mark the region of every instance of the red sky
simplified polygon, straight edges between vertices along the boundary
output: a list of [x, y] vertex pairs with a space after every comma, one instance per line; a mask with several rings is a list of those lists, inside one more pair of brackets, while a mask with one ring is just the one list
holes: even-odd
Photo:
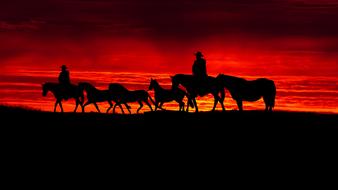
[[246, 74], [273, 75], [297, 74], [310, 75], [336, 75], [338, 62], [338, 0], [260, 0], [256, 1], [246, 0], [211, 0], [206, 1], [174, 0], [167, 2], [151, 0], [71, 0], [34, 0], [30, 1], [6, 0], [0, 2], [0, 62], [2, 69], [12, 69], [16, 67], [23, 67], [37, 69], [57, 69], [60, 64], [67, 64], [71, 69], [82, 70], [135, 71], [158, 72], [190, 72], [191, 63], [194, 58], [192, 53], [199, 49], [205, 53], [208, 62], [209, 72], [238, 72]]
[[[181, 0], [171, 0], [166, 2], [157, 0], [2, 0], [0, 4], [0, 67], [3, 74], [12, 73], [24, 69], [58, 71], [61, 64], [66, 64], [73, 71], [90, 71], [164, 73], [190, 73], [195, 51], [200, 50], [204, 53], [207, 60], [208, 71], [213, 74], [224, 73], [236, 75], [267, 76], [293, 75], [312, 76], [337, 76], [338, 70], [338, 0]], [[16, 82], [21, 82], [19, 76]]]

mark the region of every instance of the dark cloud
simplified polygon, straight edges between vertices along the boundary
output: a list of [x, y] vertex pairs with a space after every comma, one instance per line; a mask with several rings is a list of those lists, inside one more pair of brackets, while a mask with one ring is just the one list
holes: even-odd
[[91, 0], [44, 0], [22, 1], [13, 0], [0, 3], [0, 19], [4, 28], [16, 28], [8, 23], [36, 20], [42, 21], [46, 23], [38, 35], [69, 35], [73, 36], [82, 35], [143, 35], [158, 38], [197, 39], [202, 37], [238, 33], [260, 36], [285, 36], [289, 35], [322, 36], [338, 36], [338, 27], [335, 23], [338, 18], [338, 1], [328, 0], [311, 0], [307, 1], [293, 0], [260, 0], [256, 1], [242, 0], [210, 0], [206, 1], [196, 0], [172, 0], [167, 2], [151, 0], [101, 0], [97, 1]]
[[31, 20], [30, 20], [28, 21], [11, 22], [5, 21], [0, 21], [0, 31], [24, 31], [37, 30], [45, 23], [41, 21]]

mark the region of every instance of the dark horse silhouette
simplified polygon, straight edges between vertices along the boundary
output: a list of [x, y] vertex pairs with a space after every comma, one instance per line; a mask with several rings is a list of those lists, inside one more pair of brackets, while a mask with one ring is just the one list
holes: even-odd
[[43, 96], [47, 96], [47, 94], [50, 90], [51, 91], [56, 99], [56, 101], [54, 107], [54, 112], [56, 112], [56, 108], [58, 104], [61, 109], [61, 113], [62, 111], [63, 113], [62, 100], [67, 100], [70, 98], [74, 98], [76, 102], [76, 106], [74, 110], [75, 113], [79, 105], [82, 105], [83, 103], [84, 97], [83, 92], [78, 86], [71, 84], [67, 89], [67, 91], [65, 91], [64, 87], [58, 83], [54, 83], [48, 82], [42, 85], [42, 94]]
[[275, 105], [276, 87], [274, 81], [264, 78], [260, 78], [255, 80], [249, 81], [242, 78], [220, 74], [216, 77], [222, 85], [227, 89], [228, 89], [233, 99], [237, 102], [238, 108], [241, 112], [243, 109], [242, 101], [258, 101], [262, 96], [265, 103], [265, 111], [272, 111]]
[[[203, 83], [199, 82], [202, 80], [197, 80], [193, 75], [177, 74], [170, 78], [172, 78], [172, 85], [173, 89], [177, 89], [180, 84], [187, 90], [188, 94], [188, 102], [192, 100], [193, 104], [194, 107], [195, 105], [195, 111], [198, 112], [198, 107], [196, 101], [196, 97], [199, 96], [204, 96], [211, 93], [214, 97], [214, 105], [212, 111], [214, 111], [218, 102], [221, 104], [223, 111], [225, 110], [223, 103], [225, 96], [224, 88], [219, 84], [217, 79], [213, 77], [208, 76]], [[187, 111], [189, 111], [189, 106], [188, 104], [186, 112]]]
[[[85, 111], [85, 107], [90, 104], [94, 104], [94, 105], [99, 113], [100, 111], [100, 110], [97, 104], [97, 102], [103, 102], [107, 101], [109, 103], [110, 107], [108, 108], [106, 112], [108, 113], [109, 111], [113, 106], [113, 105], [112, 101], [116, 102], [117, 101], [117, 97], [109, 90], [100, 90], [94, 87], [94, 86], [87, 82], [80, 82], [78, 85], [79, 87], [82, 91], [86, 91], [87, 95], [87, 101], [82, 107], [82, 111], [83, 113]], [[119, 104], [118, 104], [122, 112], [123, 114], [124, 112], [124, 111], [121, 105]], [[128, 108], [129, 106], [126, 104], [124, 105]]]
[[[114, 112], [117, 105], [120, 104], [125, 104], [131, 102], [138, 102], [140, 106], [137, 110], [137, 113], [140, 113], [139, 112], [143, 106], [143, 101], [153, 112], [153, 110], [148, 100], [148, 98], [150, 99], [153, 104], [156, 104], [146, 90], [137, 90], [131, 91], [121, 85], [116, 83], [113, 83], [109, 85], [109, 91], [110, 89], [111, 93], [114, 93], [117, 99], [116, 102], [117, 102], [114, 107], [113, 109], [113, 113]], [[129, 113], [130, 113], [129, 107], [128, 109]]]
[[[155, 112], [157, 109], [158, 108], [163, 109], [162, 107], [165, 102], [167, 102], [176, 101], [178, 104], [179, 102], [179, 111], [184, 111], [184, 108], [185, 104], [183, 100], [186, 95], [187, 97], [187, 93], [185, 91], [178, 88], [176, 89], [165, 89], [161, 87], [157, 80], [151, 79], [149, 87], [149, 90], [154, 90], [155, 108]], [[193, 108], [193, 105], [191, 101], [190, 100], [190, 104]]]

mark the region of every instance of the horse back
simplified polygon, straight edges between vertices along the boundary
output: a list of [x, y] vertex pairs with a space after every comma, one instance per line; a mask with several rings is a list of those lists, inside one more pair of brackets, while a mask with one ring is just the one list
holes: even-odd
[[179, 88], [174, 88], [172, 89], [163, 89], [159, 92], [155, 93], [155, 97], [158, 101], [162, 101], [166, 102], [174, 100], [179, 100], [183, 99], [186, 94], [187, 93], [183, 90]]
[[130, 91], [131, 93], [138, 97], [147, 98], [148, 98], [149, 95], [147, 91], [143, 90], [133, 90], [135, 91]]
[[276, 88], [275, 85], [274, 81], [266, 78], [260, 78], [253, 81], [255, 82], [257, 86], [261, 87], [263, 89], [274, 89]]
[[130, 90], [117, 94], [119, 95], [118, 99], [119, 99], [126, 102], [131, 102], [147, 100], [149, 96], [148, 92], [144, 90], [135, 90], [129, 91]]

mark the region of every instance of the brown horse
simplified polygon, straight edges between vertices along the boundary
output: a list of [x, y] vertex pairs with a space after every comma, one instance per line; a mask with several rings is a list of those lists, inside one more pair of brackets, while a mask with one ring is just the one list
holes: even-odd
[[[216, 79], [216, 78], [209, 76], [207, 78], [203, 79], [196, 78], [195, 76], [191, 75], [179, 74], [177, 74], [171, 77], [172, 81], [172, 87], [173, 89], [177, 89], [179, 85], [181, 85], [187, 90], [188, 96], [188, 102], [191, 101], [193, 102], [193, 106], [195, 107], [195, 111], [198, 112], [198, 107], [196, 101], [196, 97], [199, 96], [203, 97], [211, 93], [214, 97], [214, 105], [212, 111], [214, 111], [218, 102], [221, 104], [223, 111], [225, 110], [223, 103], [225, 96], [224, 92], [224, 88], [220, 85]], [[187, 112], [189, 108], [189, 105], [187, 105]]]
[[[124, 104], [132, 102], [138, 102], [140, 106], [137, 110], [137, 114], [141, 110], [143, 106], [143, 102], [149, 107], [152, 112], [153, 110], [148, 100], [149, 98], [153, 104], [155, 103], [147, 91], [143, 90], [129, 90], [123, 86], [117, 83], [111, 83], [113, 84], [109, 84], [109, 91], [110, 89], [111, 93], [114, 93], [117, 98], [117, 102], [114, 107], [113, 110], [114, 113], [116, 106], [120, 104]], [[129, 113], [130, 111], [128, 107]]]
[[260, 78], [255, 80], [249, 81], [242, 78], [220, 74], [217, 78], [220, 84], [227, 89], [228, 89], [233, 99], [237, 102], [238, 108], [241, 112], [243, 109], [243, 101], [256, 101], [263, 97], [265, 104], [265, 111], [272, 111], [275, 105], [276, 87], [274, 81], [264, 78]]
[[[163, 109], [162, 107], [165, 102], [167, 102], [176, 101], [179, 105], [179, 111], [184, 111], [184, 108], [185, 104], [183, 101], [184, 97], [188, 95], [187, 94], [185, 91], [178, 88], [176, 89], [165, 89], [162, 87], [160, 85], [157, 81], [158, 80], [151, 79], [150, 85], [149, 86], [149, 90], [154, 90], [155, 102], [155, 110], [156, 112], [157, 108]], [[193, 108], [193, 105], [191, 101], [190, 100], [190, 104]]]
[[74, 112], [76, 112], [78, 105], [82, 105], [83, 104], [84, 96], [82, 91], [79, 87], [75, 85], [71, 85], [66, 87], [58, 83], [54, 83], [49, 82], [42, 84], [42, 94], [43, 96], [47, 96], [47, 94], [50, 90], [51, 91], [56, 99], [56, 101], [54, 107], [54, 112], [56, 112], [56, 108], [58, 104], [62, 112], [63, 112], [62, 101], [63, 100], [67, 100], [70, 98], [74, 98], [76, 102], [76, 106]]
[[[100, 90], [96, 88], [91, 84], [87, 82], [81, 82], [78, 84], [79, 88], [83, 91], [86, 91], [87, 97], [87, 101], [82, 107], [82, 112], [86, 111], [85, 110], [85, 107], [90, 104], [94, 104], [94, 105], [99, 113], [100, 111], [100, 110], [97, 104], [97, 102], [108, 102], [110, 106], [107, 110], [106, 112], [108, 113], [109, 111], [113, 106], [113, 105], [112, 101], [117, 102], [117, 98], [115, 95], [116, 93], [109, 90]], [[118, 104], [123, 114], [124, 114], [124, 111], [121, 105], [119, 104]], [[129, 108], [129, 105], [125, 104], [126, 107]]]

